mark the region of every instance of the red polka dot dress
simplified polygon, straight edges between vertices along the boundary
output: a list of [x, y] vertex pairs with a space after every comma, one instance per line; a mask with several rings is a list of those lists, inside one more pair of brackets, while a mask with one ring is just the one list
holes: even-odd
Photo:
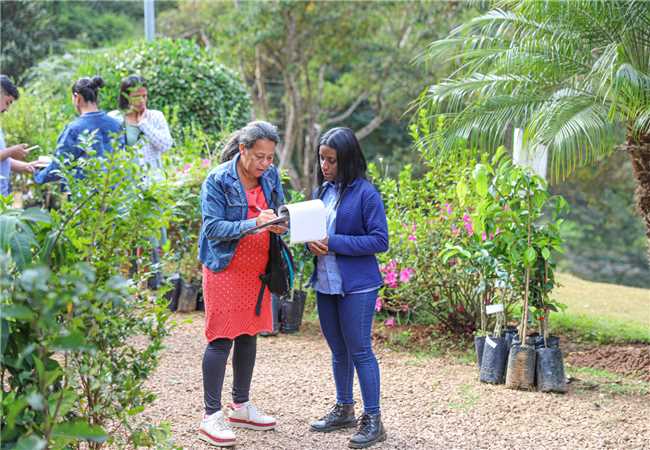
[[[269, 255], [270, 237], [267, 231], [243, 237], [238, 244], [230, 264], [221, 272], [213, 272], [204, 265], [203, 270], [203, 287], [205, 307], [205, 336], [209, 342], [218, 338], [233, 339], [242, 334], [255, 335], [263, 331], [272, 332], [272, 317], [270, 293], [267, 287], [265, 291], [260, 316], [255, 315], [255, 307], [261, 286], [259, 275], [265, 273]], [[268, 208], [261, 186], [246, 191], [248, 206], [247, 219], [258, 217], [260, 209]]]

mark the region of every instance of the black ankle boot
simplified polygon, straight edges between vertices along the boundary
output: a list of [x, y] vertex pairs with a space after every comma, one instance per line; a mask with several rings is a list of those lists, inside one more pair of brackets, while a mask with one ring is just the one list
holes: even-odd
[[381, 413], [373, 414], [364, 413], [359, 421], [359, 425], [357, 431], [349, 441], [349, 447], [357, 449], [369, 447], [379, 442], [386, 440], [386, 433], [381, 420]]
[[354, 427], [356, 423], [353, 404], [340, 404], [336, 403], [330, 412], [320, 419], [310, 424], [311, 431], [322, 432], [330, 432], [338, 429]]

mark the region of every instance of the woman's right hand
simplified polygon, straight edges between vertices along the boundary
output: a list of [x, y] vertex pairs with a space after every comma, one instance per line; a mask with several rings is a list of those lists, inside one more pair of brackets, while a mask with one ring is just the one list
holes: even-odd
[[322, 244], [322, 243], [318, 241], [313, 241], [315, 242], [311, 242], [307, 243], [308, 248], [313, 255], [318, 256], [322, 256], [327, 255], [328, 251], [327, 247]]
[[267, 209], [265, 210], [261, 210], [259, 215], [257, 216], [256, 221], [256, 225], [259, 226], [263, 225], [263, 224], [273, 220], [277, 218], [277, 217], [273, 210], [271, 209]]

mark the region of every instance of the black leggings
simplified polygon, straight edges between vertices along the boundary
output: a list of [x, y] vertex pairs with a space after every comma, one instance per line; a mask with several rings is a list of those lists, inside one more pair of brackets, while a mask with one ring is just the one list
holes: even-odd
[[[233, 340], [224, 338], [212, 340], [207, 346], [204, 354], [202, 367], [203, 377], [205, 412], [209, 415], [222, 409], [221, 400], [226, 364], [230, 351], [233, 345]], [[242, 335], [234, 338], [234, 349], [232, 362], [233, 366], [233, 379], [232, 398], [235, 403], [243, 403], [249, 401], [249, 393], [256, 356], [256, 336]]]

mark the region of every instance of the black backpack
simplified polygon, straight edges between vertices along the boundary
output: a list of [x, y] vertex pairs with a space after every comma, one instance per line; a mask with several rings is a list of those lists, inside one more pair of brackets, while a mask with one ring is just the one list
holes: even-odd
[[[259, 276], [262, 282], [255, 309], [255, 313], [258, 317], [261, 313], [261, 307], [265, 288], [268, 286], [270, 293], [282, 296], [289, 294], [293, 286], [295, 267], [290, 248], [288, 246], [280, 236], [274, 233], [270, 233], [269, 259], [266, 268], [265, 273]], [[277, 193], [272, 191], [273, 203], [277, 206]]]

